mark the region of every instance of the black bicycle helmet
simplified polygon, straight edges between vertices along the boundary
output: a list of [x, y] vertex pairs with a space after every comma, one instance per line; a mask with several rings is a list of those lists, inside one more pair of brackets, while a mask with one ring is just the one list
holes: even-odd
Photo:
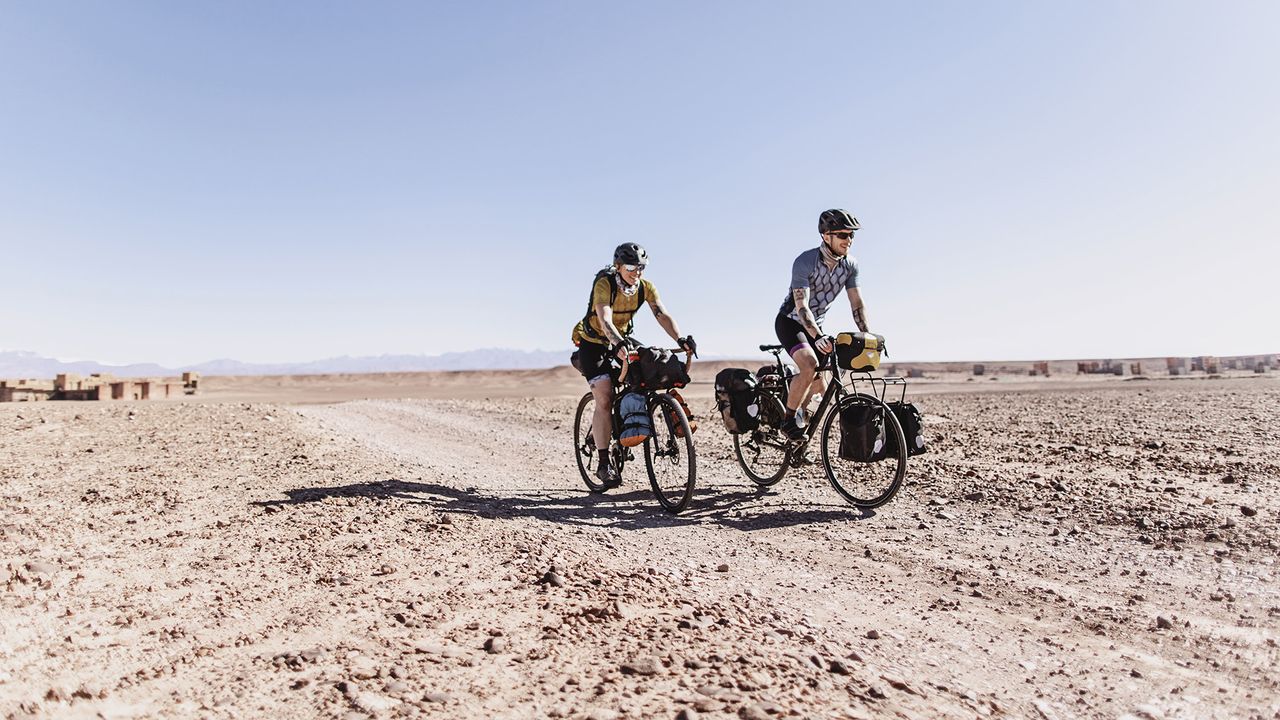
[[821, 213], [818, 224], [819, 233], [824, 234], [837, 231], [854, 231], [860, 229], [859, 221], [844, 209], [829, 209]]
[[644, 265], [648, 263], [648, 256], [646, 250], [638, 244], [632, 243], [623, 243], [615, 249], [613, 261], [617, 264]]

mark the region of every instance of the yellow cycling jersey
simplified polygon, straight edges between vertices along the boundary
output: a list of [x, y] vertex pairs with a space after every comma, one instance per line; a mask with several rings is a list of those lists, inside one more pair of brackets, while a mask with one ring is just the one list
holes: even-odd
[[594, 282], [586, 315], [573, 329], [572, 340], [576, 346], [584, 341], [604, 345], [610, 345], [594, 309], [599, 305], [603, 304], [611, 306], [613, 325], [625, 336], [629, 336], [632, 330], [634, 316], [643, 303], [648, 303], [652, 309], [658, 306], [659, 296], [653, 284], [646, 279], [641, 278], [637, 292], [629, 296], [622, 292], [615, 283], [616, 273], [609, 271], [598, 273]]

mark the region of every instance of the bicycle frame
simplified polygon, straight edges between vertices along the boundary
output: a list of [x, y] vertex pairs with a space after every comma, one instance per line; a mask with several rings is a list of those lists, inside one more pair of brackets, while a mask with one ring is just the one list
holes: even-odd
[[[833, 351], [823, 365], [815, 369], [815, 378], [818, 373], [828, 372], [832, 374], [818, 407], [807, 424], [804, 433], [804, 443], [811, 441], [820, 424], [821, 419], [830, 406], [846, 393], [857, 394], [859, 384], [864, 383], [870, 386], [870, 394], [884, 403], [890, 385], [900, 392], [899, 402], [905, 402], [906, 380], [901, 377], [874, 377], [870, 371], [855, 372], [846, 370], [844, 378]], [[784, 378], [784, 394], [790, 394], [785, 382], [785, 364], [782, 359], [782, 348], [768, 349], [774, 356], [779, 378]], [[847, 381], [849, 388], [844, 388]]]

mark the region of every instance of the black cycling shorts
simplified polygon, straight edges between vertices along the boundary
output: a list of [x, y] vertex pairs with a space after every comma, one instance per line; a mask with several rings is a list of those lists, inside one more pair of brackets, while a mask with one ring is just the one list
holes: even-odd
[[817, 356], [820, 368], [828, 357], [823, 353], [819, 352], [814, 345], [816, 338], [808, 334], [802, 325], [797, 321], [780, 312], [775, 319], [775, 331], [779, 344], [783, 345], [792, 357], [796, 351], [802, 347], [809, 347]]
[[575, 365], [583, 376], [589, 382], [603, 375], [608, 375], [616, 380], [621, 371], [616, 364], [610, 360], [611, 356], [608, 346], [590, 342], [583, 341], [574, 355], [578, 358]]

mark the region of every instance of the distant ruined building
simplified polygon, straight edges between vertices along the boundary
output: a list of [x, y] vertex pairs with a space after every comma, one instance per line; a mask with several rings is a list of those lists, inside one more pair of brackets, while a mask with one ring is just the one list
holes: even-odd
[[0, 380], [0, 402], [59, 400], [82, 401], [140, 400], [161, 399], [195, 394], [199, 387], [199, 373], [187, 372], [182, 375], [181, 383], [148, 379], [117, 378], [107, 373], [95, 373], [85, 377], [72, 373], [59, 374], [53, 381], [34, 379]]

